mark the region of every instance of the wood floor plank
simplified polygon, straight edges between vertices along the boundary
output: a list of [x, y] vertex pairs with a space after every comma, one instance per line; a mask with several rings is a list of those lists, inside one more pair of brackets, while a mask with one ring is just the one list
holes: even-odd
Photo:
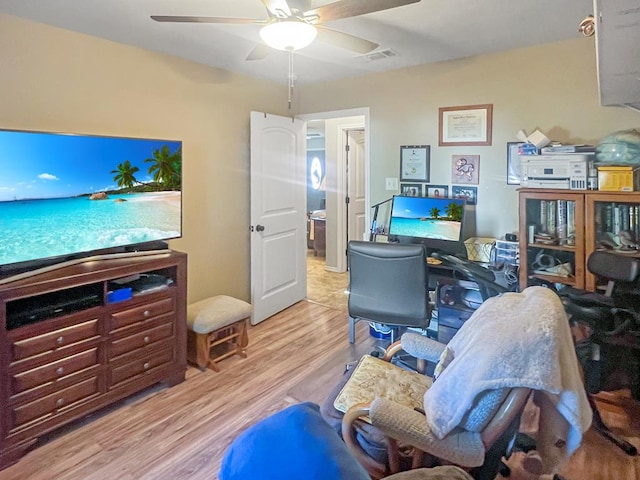
[[[347, 338], [347, 312], [311, 302], [302, 302], [249, 329], [248, 358], [232, 357], [220, 362], [220, 373], [189, 367], [186, 381], [171, 388], [154, 387], [102, 412], [51, 435], [16, 464], [0, 472], [0, 480], [34, 480], [171, 479], [208, 480], [216, 478], [224, 452], [235, 437], [250, 425], [291, 404], [303, 401], [321, 402], [339, 379], [346, 362], [356, 360], [379, 343], [368, 334], [368, 325], [361, 321], [357, 326], [357, 344], [349, 345]], [[640, 480], [640, 457], [629, 457], [594, 432], [589, 432], [583, 445], [562, 472], [567, 480]], [[623, 413], [604, 412], [603, 416], [617, 432], [626, 436], [640, 448], [640, 419]], [[512, 480], [532, 480], [536, 478], [519, 469], [519, 460], [514, 457], [508, 462], [513, 469]]]

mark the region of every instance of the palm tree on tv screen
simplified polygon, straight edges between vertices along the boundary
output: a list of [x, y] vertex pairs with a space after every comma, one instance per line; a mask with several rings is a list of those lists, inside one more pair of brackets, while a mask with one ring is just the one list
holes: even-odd
[[431, 218], [437, 219], [440, 215], [440, 210], [436, 207], [435, 207], [430, 210], [430, 214]]
[[464, 207], [454, 202], [452, 202], [447, 205], [446, 209], [446, 213], [452, 220], [459, 221], [463, 220], [462, 219]]
[[155, 149], [152, 154], [154, 157], [143, 160], [146, 162], [153, 162], [148, 171], [149, 174], [153, 174], [153, 179], [157, 184], [161, 185], [166, 189], [179, 189], [181, 184], [181, 175], [180, 177], [182, 157], [180, 148], [173, 153], [171, 153], [168, 146], [164, 145], [159, 149]]
[[129, 160], [125, 160], [124, 162], [117, 165], [116, 170], [113, 170], [109, 173], [115, 174], [114, 179], [118, 186], [122, 188], [126, 188], [131, 189], [133, 185], [138, 183], [135, 177], [135, 173], [139, 171], [139, 168], [136, 166], [132, 166]]

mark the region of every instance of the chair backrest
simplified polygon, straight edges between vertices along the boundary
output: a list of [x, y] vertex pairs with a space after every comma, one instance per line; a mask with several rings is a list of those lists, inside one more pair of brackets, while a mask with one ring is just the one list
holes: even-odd
[[506, 397], [500, 406], [492, 413], [491, 418], [480, 434], [484, 444], [487, 449], [496, 442], [499, 437], [504, 434], [513, 421], [520, 418], [530, 394], [532, 390], [528, 388], [514, 388], [509, 390]]
[[348, 245], [349, 285], [348, 307], [350, 316], [390, 325], [414, 326], [424, 328], [428, 326], [431, 314], [429, 303], [428, 288], [427, 259], [426, 248], [421, 244], [394, 244], [358, 241], [351, 241]]
[[602, 251], [595, 251], [589, 255], [587, 262], [587, 269], [596, 276], [602, 277], [608, 281], [607, 289], [605, 295], [611, 297], [616, 282], [630, 283], [635, 281], [640, 275], [640, 259], [624, 255], [620, 255]]

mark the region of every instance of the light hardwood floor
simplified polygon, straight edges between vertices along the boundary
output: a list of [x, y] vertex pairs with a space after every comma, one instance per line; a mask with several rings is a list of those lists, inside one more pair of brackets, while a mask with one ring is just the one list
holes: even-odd
[[[215, 479], [226, 446], [247, 426], [293, 403], [309, 400], [321, 403], [342, 373], [345, 362], [356, 359], [373, 348], [377, 340], [370, 337], [365, 322], [358, 323], [357, 345], [347, 344], [347, 312], [310, 302], [303, 301], [250, 329], [250, 342], [247, 359], [232, 357], [220, 363], [222, 371], [218, 373], [189, 368], [186, 381], [172, 388], [157, 387], [52, 435], [14, 465], [0, 472], [0, 480], [103, 479]], [[562, 472], [567, 480], [605, 480], [640, 479], [640, 457], [630, 458], [596, 434], [589, 432], [583, 445]], [[606, 413], [605, 418], [618, 432], [626, 434], [635, 445], [640, 447], [640, 419], [622, 413]], [[517, 458], [509, 461], [514, 470], [513, 480], [536, 479], [519, 472]]]

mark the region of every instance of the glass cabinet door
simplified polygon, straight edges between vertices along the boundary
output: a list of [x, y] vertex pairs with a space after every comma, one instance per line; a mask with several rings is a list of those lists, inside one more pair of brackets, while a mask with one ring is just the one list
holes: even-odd
[[584, 260], [584, 193], [558, 190], [524, 189], [519, 192], [520, 244], [520, 282], [521, 290], [531, 285], [547, 285], [557, 289], [566, 284], [578, 288], [584, 288], [585, 275]]
[[[585, 255], [587, 260], [592, 251], [603, 250], [622, 255], [628, 255], [640, 257], [640, 253], [638, 249], [640, 237], [640, 192], [594, 192], [586, 195], [586, 210]], [[586, 289], [593, 291], [604, 286], [605, 282], [597, 278], [586, 270]]]

